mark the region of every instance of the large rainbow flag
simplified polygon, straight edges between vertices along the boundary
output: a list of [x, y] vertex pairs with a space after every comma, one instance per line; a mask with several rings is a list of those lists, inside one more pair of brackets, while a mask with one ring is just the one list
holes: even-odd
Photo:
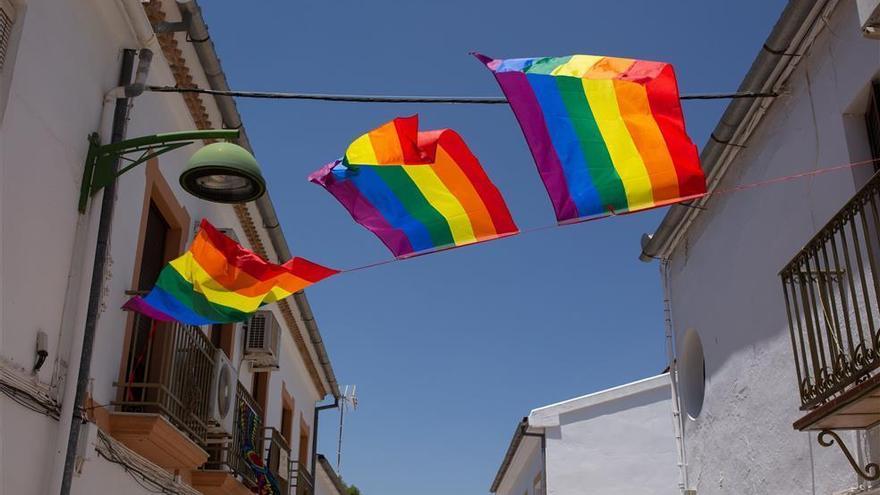
[[560, 223], [610, 214], [636, 211], [675, 203], [704, 194], [706, 186], [696, 147], [686, 133], [673, 66], [665, 63], [619, 58], [585, 55], [547, 58], [495, 59], [475, 54], [492, 71], [506, 96], [523, 131]]
[[418, 132], [418, 116], [395, 119], [357, 138], [348, 148], [343, 158], [327, 165], [309, 176], [309, 180], [324, 187], [345, 207], [356, 221], [374, 233], [398, 257], [445, 248], [465, 245], [515, 234], [518, 230], [500, 193], [462, 139], [455, 131], [448, 129]]
[[220, 232], [207, 221], [202, 219], [200, 229], [187, 252], [164, 267], [153, 289], [143, 298], [135, 295], [123, 307], [161, 321], [174, 321], [194, 325], [201, 325], [244, 321], [262, 305], [278, 301], [310, 285], [339, 272], [297, 257], [281, 265], [269, 263]]

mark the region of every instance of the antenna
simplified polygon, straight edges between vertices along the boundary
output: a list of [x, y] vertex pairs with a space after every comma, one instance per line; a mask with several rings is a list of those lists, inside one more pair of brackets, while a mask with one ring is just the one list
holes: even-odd
[[345, 385], [343, 395], [341, 398], [340, 411], [340, 418], [338, 439], [336, 473], [341, 476], [341, 461], [345, 411], [350, 407], [352, 410], [356, 410], [358, 406], [358, 400], [356, 392], [357, 385]]

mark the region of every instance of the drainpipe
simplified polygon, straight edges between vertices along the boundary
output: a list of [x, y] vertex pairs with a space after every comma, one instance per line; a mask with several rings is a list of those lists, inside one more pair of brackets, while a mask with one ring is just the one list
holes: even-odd
[[333, 403], [315, 407], [313, 415], [313, 424], [312, 447], [310, 467], [313, 478], [316, 476], [317, 449], [318, 431], [319, 415], [320, 411], [328, 409], [337, 408], [339, 405], [339, 398], [338, 395], [334, 397], [334, 401]]
[[671, 394], [671, 402], [677, 459], [679, 470], [679, 488], [681, 493], [685, 494], [689, 487], [688, 469], [684, 435], [684, 418], [681, 413], [680, 398], [678, 391], [678, 381], [676, 348], [672, 317], [672, 304], [669, 280], [669, 260], [663, 259], [660, 264], [661, 277], [663, 288], [664, 322]]
[[[93, 268], [85, 323], [82, 332], [82, 347], [78, 365], [78, 372], [73, 399], [65, 392], [60, 428], [62, 438], [64, 425], [69, 424], [64, 465], [61, 475], [59, 493], [65, 495], [70, 494], [81, 424], [84, 419], [82, 414], [90, 375], [90, 369], [98, 317], [100, 310], [106, 263], [109, 256], [111, 226], [116, 196], [116, 182], [115, 177], [103, 190]], [[125, 138], [130, 100], [143, 92], [153, 53], [148, 49], [141, 50], [138, 57], [137, 78], [132, 83], [132, 74], [136, 51], [127, 48], [123, 53], [123, 58], [118, 87], [109, 92], [107, 98], [115, 99], [110, 142], [115, 144]], [[115, 173], [120, 163], [117, 157], [111, 164], [111, 170]], [[79, 333], [74, 338], [79, 341]]]
[[[182, 16], [190, 19], [188, 34], [204, 71], [211, 89], [221, 91], [229, 91], [230, 89], [200, 9], [195, 0], [183, 1], [179, 0], [177, 4]], [[300, 291], [293, 294], [294, 301], [303, 321], [320, 364], [328, 381], [330, 392], [334, 397], [340, 397], [339, 387], [315, 320], [304, 292]], [[279, 262], [290, 260], [292, 256], [268, 192], [256, 201], [256, 206]], [[234, 100], [231, 96], [215, 95], [215, 100], [223, 120], [223, 127], [240, 130], [240, 135], [236, 143], [253, 152]]]
[[542, 468], [542, 495], [547, 495], [547, 468], [546, 445], [546, 430], [543, 429], [541, 433], [536, 433], [528, 432], [528, 423], [523, 423], [521, 427], [523, 436], [535, 437], [540, 438], [541, 444]]

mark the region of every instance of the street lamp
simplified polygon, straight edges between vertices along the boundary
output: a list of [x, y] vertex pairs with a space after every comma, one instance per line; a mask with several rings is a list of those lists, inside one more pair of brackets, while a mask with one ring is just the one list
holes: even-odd
[[[225, 141], [207, 145], [192, 155], [180, 178], [180, 183], [184, 190], [198, 198], [217, 203], [242, 203], [256, 200], [265, 193], [266, 186], [258, 165], [252, 154], [240, 146]], [[152, 158], [203, 139], [231, 139], [239, 137], [239, 129], [229, 130], [201, 130], [155, 134], [104, 145], [100, 144], [97, 134], [92, 134], [89, 138], [90, 143], [85, 165], [78, 206], [80, 213], [84, 213], [90, 196], [94, 195], [124, 173]], [[117, 171], [113, 170], [113, 163], [120, 158], [129, 162]], [[130, 158], [125, 155], [139, 153], [138, 158]]]
[[242, 147], [229, 142], [220, 142], [210, 144], [198, 150], [190, 159], [187, 166], [180, 176], [180, 183], [184, 190], [197, 197], [209, 201], [221, 203], [240, 203], [254, 200], [265, 194], [265, 183], [257, 163], [252, 154]]

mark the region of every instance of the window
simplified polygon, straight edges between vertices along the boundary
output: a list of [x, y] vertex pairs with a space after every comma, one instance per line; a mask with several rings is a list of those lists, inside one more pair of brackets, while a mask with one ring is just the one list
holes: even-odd
[[704, 400], [706, 375], [703, 348], [699, 334], [694, 329], [689, 329], [685, 334], [680, 355], [679, 378], [681, 397], [684, 403], [684, 408], [691, 419], [696, 419], [701, 412]]
[[232, 360], [233, 356], [233, 349], [234, 337], [237, 325], [235, 324], [215, 324], [211, 326], [210, 336], [211, 342], [216, 349], [221, 349], [228, 359]]
[[309, 448], [310, 447], [309, 442], [310, 437], [309, 426], [304, 421], [300, 421], [300, 425], [299, 446], [297, 459], [300, 467], [304, 467], [309, 466], [308, 460]]
[[269, 374], [268, 372], [255, 372], [253, 375], [253, 379], [251, 393], [260, 408], [261, 419], [265, 422], [266, 416], [267, 400], [268, 396]]
[[295, 408], [295, 401], [286, 390], [286, 386], [282, 383], [282, 402], [281, 425], [280, 432], [289, 446], [293, 439], [292, 435], [293, 419]]

